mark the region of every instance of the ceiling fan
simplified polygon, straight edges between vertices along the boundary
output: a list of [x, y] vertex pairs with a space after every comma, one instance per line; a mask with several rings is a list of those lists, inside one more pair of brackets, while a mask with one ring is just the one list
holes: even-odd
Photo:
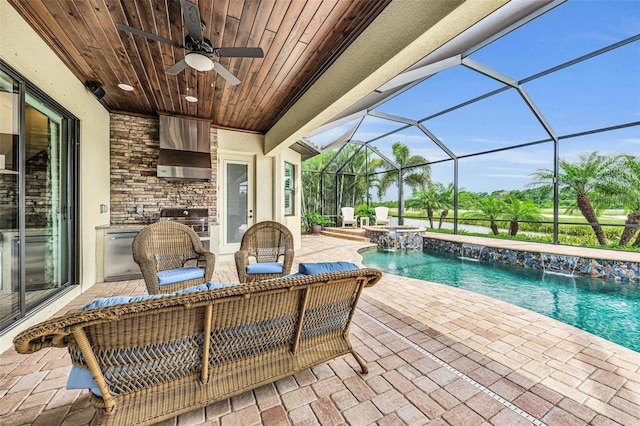
[[219, 57], [240, 57], [261, 58], [265, 55], [260, 47], [213, 47], [211, 41], [203, 37], [204, 24], [201, 20], [198, 6], [186, 0], [180, 0], [184, 19], [188, 30], [184, 44], [179, 43], [167, 38], [119, 23], [115, 26], [120, 30], [129, 32], [153, 40], [168, 44], [174, 47], [187, 50], [185, 57], [166, 70], [166, 74], [176, 75], [189, 66], [199, 71], [205, 71], [214, 70], [232, 85], [238, 85], [241, 81], [218, 62], [212, 60], [211, 56], [215, 55]]

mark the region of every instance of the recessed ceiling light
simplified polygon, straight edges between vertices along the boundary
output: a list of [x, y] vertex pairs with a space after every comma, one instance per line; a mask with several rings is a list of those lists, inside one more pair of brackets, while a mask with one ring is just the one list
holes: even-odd
[[196, 102], [199, 100], [196, 97], [192, 96], [186, 96], [185, 99], [186, 101], [191, 102]]
[[117, 85], [119, 88], [125, 91], [132, 91], [135, 89], [130, 85], [122, 83], [121, 83]]

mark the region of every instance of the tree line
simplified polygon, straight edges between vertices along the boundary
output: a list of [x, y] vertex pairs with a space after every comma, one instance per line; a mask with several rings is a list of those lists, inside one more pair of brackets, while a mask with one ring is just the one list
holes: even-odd
[[[404, 202], [407, 208], [425, 211], [431, 228], [435, 228], [436, 219], [439, 229], [453, 207], [454, 189], [453, 184], [442, 184], [431, 180], [431, 168], [427, 159], [418, 155], [411, 155], [409, 148], [404, 144], [397, 142], [392, 145], [393, 166], [379, 158], [367, 159], [365, 147], [349, 144], [337, 153], [325, 153], [303, 162], [303, 209], [307, 211], [321, 211], [323, 202], [325, 207], [335, 205], [337, 209], [348, 206], [356, 207], [367, 202], [367, 187], [380, 199], [392, 185], [397, 184], [400, 172], [404, 183], [412, 190], [411, 196]], [[607, 246], [607, 239], [597, 217], [606, 209], [621, 207], [626, 215], [625, 225], [617, 245], [640, 247], [640, 157], [628, 154], [601, 155], [597, 152], [584, 152], [574, 161], [560, 159], [558, 173], [559, 205], [568, 215], [578, 211], [587, 221], [600, 245]], [[462, 217], [474, 217], [488, 220], [493, 234], [498, 235], [497, 221], [509, 221], [508, 235], [514, 236], [518, 234], [520, 221], [542, 221], [541, 208], [553, 206], [553, 187], [554, 171], [549, 169], [538, 169], [533, 173], [527, 189], [486, 193], [476, 193], [458, 189], [458, 208], [466, 211]], [[325, 170], [324, 194], [320, 189], [320, 174], [311, 171]], [[399, 199], [404, 201], [403, 188], [399, 186]]]

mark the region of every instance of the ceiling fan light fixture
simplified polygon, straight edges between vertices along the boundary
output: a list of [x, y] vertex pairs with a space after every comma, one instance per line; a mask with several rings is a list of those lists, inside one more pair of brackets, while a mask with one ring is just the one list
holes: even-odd
[[194, 103], [198, 101], [198, 99], [196, 97], [192, 96], [185, 96], [185, 100], [188, 102], [190, 102]]
[[185, 55], [185, 61], [190, 67], [202, 72], [209, 71], [213, 69], [214, 65], [213, 61], [207, 56], [197, 52], [190, 52]]

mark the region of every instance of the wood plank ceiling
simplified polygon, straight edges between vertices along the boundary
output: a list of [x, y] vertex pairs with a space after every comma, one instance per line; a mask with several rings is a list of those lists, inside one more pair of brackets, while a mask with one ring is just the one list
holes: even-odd
[[[153, 115], [157, 112], [208, 119], [216, 126], [266, 133], [271, 127], [392, 0], [188, 0], [199, 6], [201, 18], [205, 25], [203, 35], [211, 41], [214, 47], [261, 47], [265, 54], [264, 58], [220, 58], [219, 62], [242, 81], [234, 87], [213, 71], [199, 72], [189, 67], [175, 76], [164, 73], [166, 69], [184, 57], [185, 50], [118, 30], [115, 24], [120, 23], [182, 43], [187, 30], [183, 23], [180, 0], [9, 0], [10, 4], [16, 9], [82, 82], [93, 80], [102, 84], [106, 94], [100, 101], [109, 111]], [[118, 88], [119, 82], [134, 86], [134, 91], [128, 93]], [[197, 104], [185, 101], [187, 95], [198, 97]]]

